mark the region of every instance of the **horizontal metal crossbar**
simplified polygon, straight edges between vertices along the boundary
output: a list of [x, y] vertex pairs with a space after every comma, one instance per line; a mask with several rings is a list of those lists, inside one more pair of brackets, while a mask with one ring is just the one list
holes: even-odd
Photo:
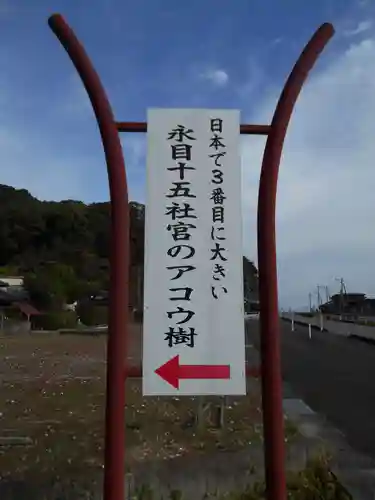
[[[116, 122], [116, 127], [119, 132], [129, 132], [136, 133], [147, 132], [147, 122]], [[245, 124], [240, 124], [240, 133], [248, 135], [268, 135], [272, 126], [268, 125]]]

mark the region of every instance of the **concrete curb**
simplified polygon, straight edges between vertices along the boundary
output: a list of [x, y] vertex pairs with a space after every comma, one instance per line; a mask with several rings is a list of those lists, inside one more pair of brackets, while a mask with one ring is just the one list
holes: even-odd
[[325, 418], [315, 412], [301, 399], [295, 397], [291, 388], [288, 383], [283, 383], [283, 404], [285, 413], [297, 426], [301, 434], [310, 439], [312, 443], [320, 441], [324, 450], [332, 457], [332, 472], [337, 478], [340, 483], [355, 500], [374, 500], [375, 494], [375, 460], [362, 454], [358, 453], [351, 448], [346, 441], [343, 433], [329, 424]]
[[[355, 500], [375, 500], [375, 459], [355, 451], [347, 442], [344, 433], [330, 424], [325, 417], [312, 410], [294, 391], [289, 383], [283, 381], [283, 404], [284, 414], [298, 427], [300, 434], [304, 437], [308, 456], [310, 450], [314, 451], [319, 448], [329, 454], [331, 458], [331, 471], [337, 478], [339, 482]], [[371, 339], [360, 337], [361, 341], [371, 342]]]

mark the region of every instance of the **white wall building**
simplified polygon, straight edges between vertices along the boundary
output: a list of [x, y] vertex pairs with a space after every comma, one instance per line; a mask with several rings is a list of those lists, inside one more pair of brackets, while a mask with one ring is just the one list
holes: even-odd
[[11, 290], [22, 289], [24, 285], [24, 278], [21, 276], [0, 276], [0, 288], [6, 291]]

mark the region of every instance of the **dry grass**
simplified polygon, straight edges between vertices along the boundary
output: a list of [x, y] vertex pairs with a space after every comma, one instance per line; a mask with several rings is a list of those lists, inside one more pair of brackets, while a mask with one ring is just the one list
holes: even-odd
[[[0, 337], [0, 378], [1, 390], [0, 411], [1, 436], [23, 436], [31, 438], [32, 444], [16, 446], [0, 445], [0, 469], [2, 478], [23, 479], [38, 474], [38, 478], [59, 477], [75, 477], [95, 475], [103, 466], [103, 446], [105, 381], [106, 336], [92, 337], [65, 335], [61, 336], [45, 334], [19, 338]], [[250, 443], [261, 439], [261, 415], [259, 386], [255, 384], [247, 398], [228, 398], [224, 429], [217, 429], [208, 422], [201, 431], [192, 424], [199, 400], [192, 398], [170, 398], [142, 397], [140, 380], [129, 380], [126, 385], [127, 397], [126, 416], [127, 464], [130, 468], [136, 462], [220, 449], [238, 449]], [[140, 349], [140, 333], [134, 326], [132, 333], [138, 341], [129, 346], [129, 363], [138, 364]]]

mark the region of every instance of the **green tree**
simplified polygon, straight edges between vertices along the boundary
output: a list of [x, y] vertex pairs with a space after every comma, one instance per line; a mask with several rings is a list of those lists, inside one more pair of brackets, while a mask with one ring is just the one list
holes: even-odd
[[37, 306], [45, 310], [54, 310], [61, 309], [64, 304], [76, 300], [78, 297], [80, 283], [79, 282], [72, 267], [62, 263], [52, 262], [48, 262], [43, 265], [38, 266], [34, 272], [26, 275], [24, 279], [24, 285], [29, 293], [31, 301]]
[[28, 292], [31, 302], [39, 309], [43, 311], [57, 310], [62, 308], [65, 299], [63, 289], [60, 283], [54, 281], [44, 272], [38, 272], [38, 273], [26, 275], [24, 279], [24, 285]]
[[84, 301], [78, 305], [77, 310], [77, 315], [82, 323], [87, 326], [91, 326], [104, 325], [108, 324], [108, 307], [105, 305], [96, 304], [90, 301]]

